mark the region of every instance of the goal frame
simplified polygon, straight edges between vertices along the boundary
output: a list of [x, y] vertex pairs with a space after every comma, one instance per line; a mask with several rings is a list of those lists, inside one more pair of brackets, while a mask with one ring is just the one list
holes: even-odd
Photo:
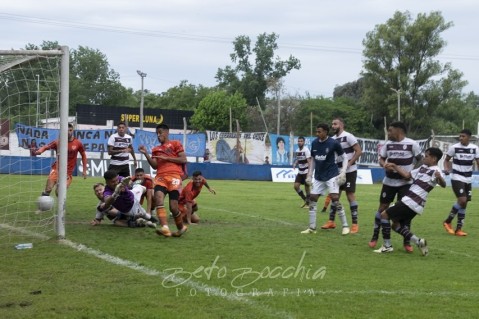
[[[60, 120], [59, 139], [59, 145], [57, 153], [58, 159], [58, 183], [57, 185], [58, 193], [57, 202], [58, 200], [55, 230], [58, 238], [65, 239], [65, 208], [67, 196], [67, 163], [68, 131], [69, 94], [69, 74], [70, 56], [68, 46], [62, 46], [54, 50], [0, 50], [0, 55], [35, 56], [59, 56], [61, 60], [60, 65], [60, 81], [59, 116]], [[7, 69], [0, 69], [0, 72]], [[24, 60], [28, 61], [29, 57]]]

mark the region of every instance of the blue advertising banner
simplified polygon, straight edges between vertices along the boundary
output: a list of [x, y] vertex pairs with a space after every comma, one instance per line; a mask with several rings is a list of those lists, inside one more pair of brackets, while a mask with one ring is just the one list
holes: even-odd
[[[169, 136], [170, 140], [177, 140], [182, 143], [185, 150], [186, 156], [193, 157], [203, 157], [206, 146], [206, 139], [205, 134], [199, 133], [193, 134], [186, 134], [186, 144], [184, 143], [183, 138], [183, 134], [170, 134]], [[137, 130], [133, 140], [133, 146], [136, 151], [140, 145], [145, 145], [149, 153], [151, 153], [151, 149], [155, 146], [159, 144], [156, 132]]]
[[[36, 143], [37, 147], [41, 147], [58, 138], [59, 129], [49, 129], [27, 126], [20, 124], [16, 124], [15, 129], [18, 139], [19, 147], [28, 149], [32, 143]], [[116, 129], [100, 129], [98, 130], [74, 130], [74, 136], [81, 140], [87, 152], [108, 152], [107, 144], [109, 137], [116, 132]], [[186, 135], [186, 145], [184, 145], [186, 155], [193, 157], [203, 157], [206, 146], [206, 139], [205, 134], [199, 133]], [[158, 145], [158, 139], [156, 133], [137, 129], [133, 138], [133, 146], [136, 153], [139, 145], [145, 145], [150, 153], [152, 147]], [[180, 140], [183, 144], [183, 134], [170, 134], [170, 139], [175, 140]]]
[[[54, 140], [58, 139], [59, 129], [50, 129], [27, 126], [20, 124], [16, 124], [15, 129], [18, 139], [19, 147], [28, 149], [32, 143], [36, 143], [37, 147], [41, 147], [49, 143]], [[108, 138], [117, 131], [114, 129], [101, 129], [97, 130], [74, 130], [74, 136], [82, 142], [87, 152], [107, 152], [107, 146]]]

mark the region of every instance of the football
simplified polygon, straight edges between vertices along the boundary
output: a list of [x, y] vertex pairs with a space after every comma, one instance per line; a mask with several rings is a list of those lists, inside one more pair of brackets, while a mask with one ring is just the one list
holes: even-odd
[[50, 196], [39, 196], [37, 200], [37, 206], [39, 211], [48, 211], [52, 209], [54, 205], [54, 198]]

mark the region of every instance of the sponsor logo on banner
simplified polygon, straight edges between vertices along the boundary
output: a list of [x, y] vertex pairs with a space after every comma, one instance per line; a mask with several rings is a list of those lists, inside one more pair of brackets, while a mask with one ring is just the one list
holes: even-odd
[[[287, 168], [271, 168], [272, 178], [272, 182], [287, 182], [294, 183], [296, 175], [298, 171], [297, 169]], [[370, 169], [358, 169], [357, 180], [357, 184], [373, 184], [372, 175]]]
[[275, 182], [289, 182], [293, 183], [295, 179], [296, 175], [298, 171], [297, 169], [289, 168], [271, 168], [272, 177], [272, 181]]

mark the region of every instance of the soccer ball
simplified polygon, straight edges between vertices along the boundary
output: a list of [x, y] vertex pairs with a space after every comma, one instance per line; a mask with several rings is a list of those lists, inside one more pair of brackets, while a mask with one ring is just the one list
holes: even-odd
[[54, 205], [54, 198], [50, 196], [39, 196], [37, 200], [37, 204], [38, 210], [44, 212], [44, 211], [48, 211], [52, 209]]

